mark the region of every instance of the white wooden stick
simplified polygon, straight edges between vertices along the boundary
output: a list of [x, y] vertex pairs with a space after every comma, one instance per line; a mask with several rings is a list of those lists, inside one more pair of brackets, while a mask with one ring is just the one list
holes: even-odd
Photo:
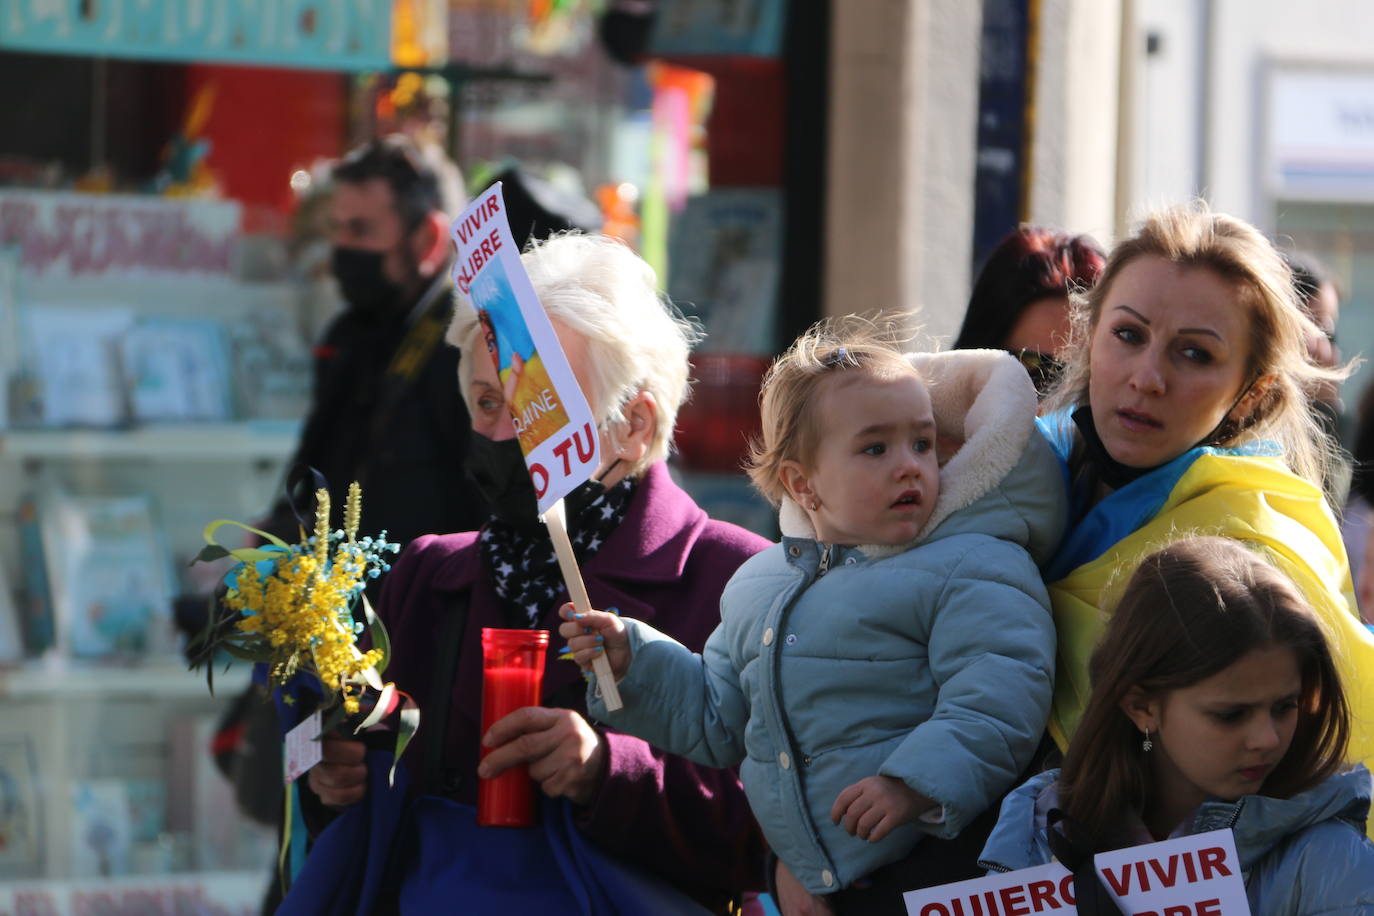
[[[580, 572], [566, 528], [564, 502], [560, 499], [542, 515], [549, 532], [563, 577], [573, 604], [578, 613], [587, 614], [592, 608]], [[614, 675], [604, 651], [594, 658], [593, 666], [601, 696], [608, 710], [613, 712], [623, 708], [623, 702], [619, 694]]]

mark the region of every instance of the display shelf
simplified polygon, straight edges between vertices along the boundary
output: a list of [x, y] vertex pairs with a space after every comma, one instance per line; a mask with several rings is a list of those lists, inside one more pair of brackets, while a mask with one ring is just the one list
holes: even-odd
[[0, 456], [23, 460], [83, 460], [148, 459], [167, 461], [200, 460], [283, 460], [290, 457], [299, 438], [300, 424], [292, 421], [238, 421], [222, 423], [195, 423], [144, 426], [125, 430], [10, 430], [0, 434]]
[[[136, 666], [121, 666], [68, 662], [37, 662], [14, 668], [0, 669], [0, 698], [50, 699], [155, 697], [159, 699], [210, 698], [204, 671], [189, 671], [184, 663], [174, 658]], [[251, 670], [247, 665], [237, 664], [227, 669], [217, 668], [214, 675], [216, 698], [231, 698], [249, 683]]]
[[235, 914], [253, 914], [259, 911], [262, 894], [270, 875], [257, 871], [223, 871], [117, 877], [100, 879], [34, 880], [0, 880], [0, 913], [34, 912], [61, 916], [94, 912], [143, 913], [150, 914], [192, 912]]

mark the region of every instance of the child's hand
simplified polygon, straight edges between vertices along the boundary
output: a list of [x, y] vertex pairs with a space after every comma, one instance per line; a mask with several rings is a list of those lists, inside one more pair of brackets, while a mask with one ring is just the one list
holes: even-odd
[[885, 776], [871, 776], [844, 789], [836, 799], [831, 812], [832, 821], [839, 825], [843, 818], [843, 827], [850, 834], [870, 842], [879, 842], [897, 827], [915, 820], [918, 815], [936, 805], [933, 801], [914, 791], [902, 780]]
[[560, 610], [560, 615], [566, 621], [559, 626], [559, 634], [566, 639], [574, 660], [583, 670], [591, 670], [593, 661], [598, 653], [604, 651], [617, 681], [624, 676], [631, 662], [631, 652], [625, 624], [614, 614], [594, 610], [584, 615], [577, 614], [572, 603], [566, 603]]

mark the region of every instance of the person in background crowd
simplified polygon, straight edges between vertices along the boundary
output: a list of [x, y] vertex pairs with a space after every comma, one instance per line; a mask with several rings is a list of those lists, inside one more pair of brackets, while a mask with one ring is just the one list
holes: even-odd
[[1358, 603], [1365, 622], [1374, 626], [1374, 575], [1366, 574], [1374, 568], [1370, 553], [1374, 551], [1374, 538], [1369, 537], [1374, 526], [1374, 383], [1370, 383], [1360, 398], [1352, 454], [1352, 468], [1350, 489], [1341, 520], [1342, 535], [1349, 560]]
[[1307, 358], [1307, 340], [1318, 330], [1297, 306], [1289, 270], [1274, 247], [1251, 225], [1198, 204], [1159, 211], [1113, 250], [1099, 283], [1076, 310], [1076, 336], [1060, 386], [1046, 403], [1052, 412], [1038, 421], [1065, 464], [1071, 491], [1071, 529], [1046, 572], [1059, 636], [1059, 666], [1050, 732], [1061, 748], [1068, 746], [1089, 696], [1088, 658], [1110, 615], [1113, 591], [1171, 531], [1202, 529], [1264, 546], [1327, 626], [1354, 712], [1352, 760], [1374, 759], [1374, 635], [1360, 623], [1340, 532], [1321, 485], [1338, 452], [1308, 408], [1307, 394], [1318, 382], [1340, 380], [1347, 371], [1318, 366]]
[[[470, 434], [465, 407], [453, 383], [458, 367], [458, 352], [443, 345], [442, 337], [452, 313], [448, 227], [438, 178], [424, 157], [403, 137], [393, 136], [371, 142], [347, 154], [332, 169], [328, 221], [332, 249], [331, 266], [347, 308], [331, 323], [315, 351], [315, 375], [311, 406], [291, 467], [311, 466], [328, 482], [332, 503], [341, 513], [349, 482], [357, 480], [364, 490], [362, 529], [375, 532], [386, 531], [390, 540], [403, 544], [424, 533], [470, 530], [486, 516], [481, 497], [463, 474]], [[274, 507], [264, 528], [294, 541], [299, 521], [284, 497]], [[312, 510], [308, 495], [297, 501], [302, 514]], [[307, 479], [305, 490], [312, 494], [316, 483]]]
[[[711, 766], [738, 766], [755, 813], [779, 862], [774, 873], [783, 913], [905, 913], [902, 892], [979, 875], [976, 859], [1002, 794], [1015, 784], [1041, 740], [1051, 692], [1055, 640], [1036, 556], [1049, 558], [1062, 530], [1063, 508], [1057, 461], [1035, 429], [1036, 394], [1024, 372], [1007, 354], [963, 351], [903, 355], [891, 328], [852, 316], [814, 326], [775, 361], [762, 384], [762, 437], [753, 450], [750, 473], [756, 488], [780, 510], [784, 540], [745, 564], [725, 588], [717, 628], [699, 655], [635, 615], [577, 614], [567, 605], [561, 631], [579, 663], [588, 669], [602, 646], [621, 683], [625, 708], [608, 714], [592, 682], [587, 699], [594, 716]], [[937, 463], [937, 442], [954, 444], [942, 470]]]
[[[743, 890], [762, 887], [763, 844], [735, 774], [668, 755], [631, 736], [591, 725], [584, 714], [583, 681], [575, 664], [550, 656], [543, 682], [543, 706], [520, 709], [481, 733], [482, 627], [552, 629], [567, 595], [548, 535], [537, 517], [536, 498], [477, 313], [463, 307], [447, 333], [463, 354], [458, 379], [472, 419], [469, 467], [492, 511], [480, 531], [418, 538], [399, 558], [384, 582], [379, 611], [390, 633], [392, 656], [386, 675], [419, 703], [423, 725], [402, 757], [397, 790], [387, 788], [390, 754], [335, 735], [325, 738], [322, 762], [310, 770], [304, 803], [319, 835], [281, 912], [382, 911], [395, 906], [405, 911], [675, 913], [699, 906], [724, 914]], [[687, 645], [700, 648], [717, 621], [719, 593], [738, 566], [768, 543], [743, 529], [712, 520], [671, 480], [666, 465], [676, 413], [687, 395], [691, 328], [664, 306], [653, 270], [626, 247], [605, 237], [567, 234], [531, 248], [522, 260], [600, 426], [602, 465], [594, 478], [566, 498], [570, 532], [591, 601], [649, 619]], [[473, 817], [479, 781], [523, 764], [548, 798], [540, 831], [476, 828]], [[610, 890], [613, 877], [634, 873], [634, 894]], [[648, 886], [664, 896], [649, 902], [637, 895]], [[479, 744], [491, 750], [478, 766]], [[398, 787], [409, 781], [410, 802]]]
[[[1341, 355], [1336, 340], [1337, 323], [1339, 318], [1340, 301], [1337, 289], [1320, 263], [1309, 255], [1286, 252], [1285, 257], [1293, 276], [1293, 283], [1299, 306], [1316, 327], [1317, 333], [1308, 334], [1307, 343], [1308, 353], [1313, 362], [1322, 367], [1334, 369], [1341, 365]], [[1335, 434], [1340, 410], [1340, 387], [1336, 381], [1326, 381], [1311, 394], [1313, 404], [1328, 432]]]
[[1086, 290], [1096, 284], [1106, 257], [1095, 241], [1086, 235], [1072, 235], [1044, 227], [1026, 225], [1009, 234], [991, 252], [978, 275], [954, 349], [987, 348], [1006, 349], [1021, 360], [1042, 394], [1052, 386], [1060, 367], [1059, 355], [1070, 339], [1069, 294]]
[[1365, 766], [1345, 764], [1351, 716], [1321, 623], [1291, 581], [1251, 549], [1227, 538], [1201, 537], [1175, 543], [1144, 559], [1129, 582], [1091, 662], [1092, 692], [1060, 770], [1039, 774], [1008, 797], [981, 857], [985, 866], [999, 873], [1058, 861], [1074, 871], [1079, 914], [1120, 913], [1101, 885], [1091, 859], [1098, 852], [1231, 827], [1251, 912], [1265, 916], [1374, 912], [1374, 846], [1364, 834], [1371, 798], [1371, 776]]

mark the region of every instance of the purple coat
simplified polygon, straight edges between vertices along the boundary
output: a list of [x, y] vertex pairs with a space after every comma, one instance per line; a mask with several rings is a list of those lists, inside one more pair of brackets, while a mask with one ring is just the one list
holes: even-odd
[[[606, 738], [607, 770], [591, 804], [577, 817], [584, 834], [605, 851], [642, 866], [716, 908], [741, 890], [762, 888], [763, 842], [735, 773], [700, 766], [652, 748], [640, 739], [599, 728]], [[770, 544], [742, 528], [712, 520], [671, 479], [665, 464], [648, 468], [636, 488], [622, 522], [582, 570], [592, 604], [644, 621], [698, 651], [719, 622], [719, 599], [725, 584], [742, 562]], [[465, 598], [470, 604], [452, 696], [444, 757], [449, 798], [475, 806], [481, 713], [481, 628], [508, 625], [476, 545], [477, 532], [418, 538], [405, 550], [386, 579], [379, 610], [389, 631], [393, 655], [385, 676], [418, 701], [423, 724], [403, 756], [414, 778], [420, 772], [426, 740], [435, 728], [423, 719], [423, 710], [435, 707], [430, 697], [434, 648], [441, 638], [440, 620]], [[549, 604], [539, 625], [552, 633], [543, 687], [545, 704], [574, 708], [585, 714], [583, 681], [575, 663], [557, 660], [557, 609], [567, 599], [562, 595]]]

